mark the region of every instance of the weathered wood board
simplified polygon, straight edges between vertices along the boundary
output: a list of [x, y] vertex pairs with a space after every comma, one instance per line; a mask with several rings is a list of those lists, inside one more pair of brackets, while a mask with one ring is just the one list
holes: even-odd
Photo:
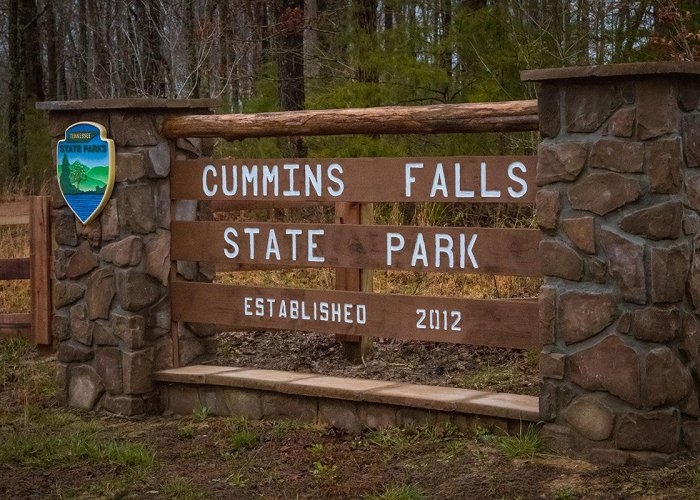
[[540, 345], [537, 330], [538, 318], [538, 305], [536, 300], [505, 299], [501, 300], [475, 300], [452, 298], [376, 294], [356, 292], [274, 288], [244, 287], [194, 282], [172, 282], [172, 313], [175, 321], [223, 324], [238, 329], [256, 328], [300, 330], [336, 334], [364, 335], [403, 339], [517, 348], [536, 348]]
[[171, 226], [172, 236], [171, 259], [178, 260], [230, 263], [230, 270], [244, 269], [248, 264], [306, 267], [333, 267], [447, 272], [531, 276], [540, 276], [537, 251], [541, 236], [540, 230], [455, 227], [433, 227], [342, 224], [241, 223], [223, 222], [174, 221]]
[[30, 248], [31, 252], [30, 264], [32, 306], [32, 333], [35, 343], [39, 345], [50, 345], [52, 341], [51, 320], [52, 315], [51, 292], [51, 220], [51, 198], [47, 196], [35, 196], [30, 198]]
[[0, 226], [9, 225], [14, 225], [29, 224], [29, 201], [19, 201], [17, 202], [4, 202], [0, 203]]
[[482, 156], [476, 157], [374, 158], [300, 159], [205, 159], [173, 161], [171, 172], [171, 198], [177, 200], [230, 200], [302, 202], [307, 201], [356, 202], [453, 202], [534, 204], [536, 189], [536, 156]]
[[0, 259], [0, 280], [30, 279], [30, 258], [17, 258], [15, 259]]

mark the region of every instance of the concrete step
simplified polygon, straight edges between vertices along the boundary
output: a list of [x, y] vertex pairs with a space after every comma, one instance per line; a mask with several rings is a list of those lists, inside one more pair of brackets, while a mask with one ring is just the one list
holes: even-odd
[[[213, 414], [242, 415], [252, 418], [260, 418], [286, 416], [308, 420], [324, 421], [352, 429], [372, 426], [372, 419], [362, 418], [370, 411], [375, 413], [384, 407], [386, 414], [405, 415], [407, 410], [423, 411], [425, 418], [438, 415], [446, 418], [450, 416], [483, 417], [494, 418], [510, 424], [539, 421], [538, 397], [470, 390], [457, 388], [319, 375], [314, 374], [252, 368], [194, 365], [157, 372], [154, 378], [165, 385], [164, 405], [175, 413], [190, 414], [196, 408], [206, 405]], [[322, 418], [333, 413], [329, 408], [338, 408], [340, 403], [343, 416], [336, 418]], [[391, 418], [381, 418], [381, 422], [391, 421]], [[391, 424], [401, 424], [400, 418]], [[341, 424], [348, 420], [348, 425]]]

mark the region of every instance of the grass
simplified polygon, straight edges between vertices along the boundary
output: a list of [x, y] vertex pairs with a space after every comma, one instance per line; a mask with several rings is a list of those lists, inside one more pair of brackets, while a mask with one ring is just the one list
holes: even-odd
[[145, 445], [105, 434], [97, 422], [84, 420], [70, 412], [44, 407], [51, 404], [56, 388], [54, 382], [55, 366], [49, 358], [39, 358], [35, 346], [22, 338], [11, 338], [0, 341], [0, 386], [3, 390], [4, 405], [0, 410], [0, 463], [30, 467], [57, 467], [82, 463], [113, 466], [133, 474], [141, 474], [154, 466], [154, 451]]
[[234, 473], [227, 477], [227, 483], [232, 486], [241, 488], [246, 486], [250, 479], [244, 477], [241, 473]]
[[330, 465], [324, 464], [320, 461], [316, 461], [313, 465], [312, 474], [318, 479], [324, 481], [334, 481], [337, 477], [337, 472], [338, 468], [337, 465], [331, 464]]
[[468, 374], [463, 377], [459, 384], [462, 388], [478, 390], [485, 390], [497, 392], [515, 392], [522, 382], [522, 376], [520, 372], [516, 367], [508, 366], [501, 366], [497, 367], [487, 366], [485, 368]]
[[[36, 346], [24, 338], [9, 338], [0, 340], [0, 386], [6, 386], [7, 403], [20, 406], [23, 411], [23, 423], [27, 423], [30, 417], [29, 413], [36, 402], [52, 398], [56, 394], [56, 389], [53, 363], [48, 358], [39, 358]], [[5, 414], [6, 410], [3, 405], [0, 409], [0, 419]]]
[[324, 451], [324, 447], [322, 443], [315, 443], [310, 446], [307, 449], [312, 456], [316, 456], [319, 457], [323, 455], [325, 450]]
[[456, 459], [460, 455], [466, 451], [468, 445], [466, 441], [462, 439], [457, 439], [448, 441], [446, 447], [445, 451], [436, 460], [441, 463], [449, 463]]
[[276, 437], [280, 438], [292, 433], [309, 428], [309, 425], [298, 420], [292, 419], [288, 419], [284, 420], [273, 421], [272, 428], [273, 433]]
[[385, 428], [369, 431], [364, 440], [371, 445], [381, 448], [391, 448], [400, 451], [412, 446], [415, 442], [414, 436], [409, 435], [406, 430], [396, 427], [389, 427]]
[[225, 454], [234, 457], [239, 456], [243, 451], [254, 448], [257, 444], [259, 439], [257, 434], [252, 429], [246, 418], [241, 417], [233, 420], [230, 425], [230, 432], [227, 441], [227, 446]]
[[195, 431], [195, 427], [191, 424], [187, 424], [179, 428], [178, 433], [178, 437], [181, 439], [192, 439], [194, 436]]
[[545, 447], [538, 430], [535, 426], [530, 425], [523, 431], [522, 426], [520, 430], [517, 434], [507, 434], [496, 439], [496, 442], [500, 450], [506, 457], [511, 459], [522, 458], [533, 458], [544, 451]]
[[20, 465], [26, 467], [52, 467], [84, 463], [109, 465], [141, 471], [149, 470], [154, 465], [154, 452], [144, 444], [104, 437], [93, 424], [78, 422], [63, 428], [38, 428], [34, 426], [7, 434], [0, 442], [0, 463]]
[[198, 421], [203, 421], [207, 419], [209, 415], [210, 411], [210, 409], [205, 405], [203, 405], [193, 410], [193, 418]]
[[692, 483], [695, 487], [700, 488], [700, 467], [694, 469], [691, 473], [691, 479]]
[[169, 498], [177, 500], [197, 500], [205, 498], [205, 494], [192, 484], [191, 480], [186, 478], [178, 477], [165, 482], [162, 487], [163, 489], [163, 493]]
[[378, 495], [371, 495], [364, 498], [367, 500], [427, 500], [427, 496], [423, 490], [415, 486], [403, 484], [405, 485], [393, 485], [386, 488], [383, 492]]
[[553, 496], [554, 500], [578, 500], [578, 495], [574, 490], [570, 488], [566, 488], [555, 491]]

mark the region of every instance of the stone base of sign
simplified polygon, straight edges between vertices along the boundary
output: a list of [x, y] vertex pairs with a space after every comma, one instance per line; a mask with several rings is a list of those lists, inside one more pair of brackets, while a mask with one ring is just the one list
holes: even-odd
[[54, 298], [53, 335], [57, 347], [59, 399], [70, 406], [89, 410], [100, 408], [123, 416], [158, 412], [160, 399], [152, 377], [153, 372], [213, 355], [212, 329], [185, 324], [179, 327], [179, 359], [175, 358], [170, 308], [169, 280], [173, 271], [180, 280], [211, 281], [213, 274], [206, 266], [182, 263], [171, 271], [170, 250], [170, 224], [173, 219], [190, 220], [207, 217], [206, 207], [196, 202], [179, 202], [173, 205], [170, 200], [169, 179], [171, 157], [187, 159], [211, 154], [213, 143], [202, 139], [180, 140], [171, 144], [161, 134], [165, 118], [185, 114], [208, 114], [216, 100], [117, 99], [111, 100], [38, 103], [37, 108], [48, 111], [55, 165], [57, 141], [63, 138], [65, 129], [73, 123], [84, 121], [96, 122], [106, 127], [108, 137], [115, 141], [115, 185], [110, 201], [93, 222], [84, 226], [66, 205], [54, 177], [52, 185], [54, 253]]
[[700, 63], [644, 63], [594, 67], [524, 71], [524, 79], [539, 82], [540, 131], [543, 138], [538, 150], [537, 217], [545, 236], [540, 246], [540, 260], [545, 280], [540, 292], [541, 370], [543, 378], [540, 400], [540, 412], [553, 447], [606, 462], [659, 464], [675, 453], [698, 448], [700, 353], [700, 101]]
[[159, 383], [162, 407], [177, 414], [188, 415], [205, 406], [211, 415], [242, 416], [252, 419], [291, 419], [343, 429], [351, 432], [392, 426], [415, 427], [427, 424], [442, 425], [449, 421], [465, 433], [472, 433], [478, 427], [515, 433], [528, 424], [539, 421], [538, 402], [537, 397], [382, 381], [335, 377], [284, 371], [196, 365], [157, 372], [154, 377]]

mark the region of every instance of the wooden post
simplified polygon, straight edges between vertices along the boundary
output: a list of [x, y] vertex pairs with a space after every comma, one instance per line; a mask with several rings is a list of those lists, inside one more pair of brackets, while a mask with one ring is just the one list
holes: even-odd
[[[172, 367], [177, 368], [181, 366], [180, 359], [180, 322], [173, 320], [172, 302], [171, 305], [171, 331], [170, 331], [172, 346]], [[177, 263], [169, 255], [170, 262], [169, 289], [174, 281], [177, 281]], [[171, 164], [176, 159], [177, 151], [175, 140], [169, 141], [169, 160]], [[171, 224], [176, 218], [178, 201], [170, 199], [170, 210]], [[169, 176], [170, 187], [168, 192], [171, 192], [172, 182], [172, 177]]]
[[32, 336], [35, 344], [49, 347], [52, 343], [51, 324], [52, 309], [51, 298], [51, 264], [50, 206], [51, 200], [49, 196], [31, 196], [30, 201], [30, 221], [29, 225], [30, 259]]
[[[345, 268], [336, 268], [336, 290], [372, 292], [373, 288], [372, 278], [373, 274], [372, 270]], [[349, 202], [335, 203], [335, 219], [337, 224], [371, 224], [373, 220], [373, 203], [364, 204]], [[351, 362], [359, 364], [372, 349], [372, 337], [355, 335], [335, 335], [342, 344], [345, 358]]]

